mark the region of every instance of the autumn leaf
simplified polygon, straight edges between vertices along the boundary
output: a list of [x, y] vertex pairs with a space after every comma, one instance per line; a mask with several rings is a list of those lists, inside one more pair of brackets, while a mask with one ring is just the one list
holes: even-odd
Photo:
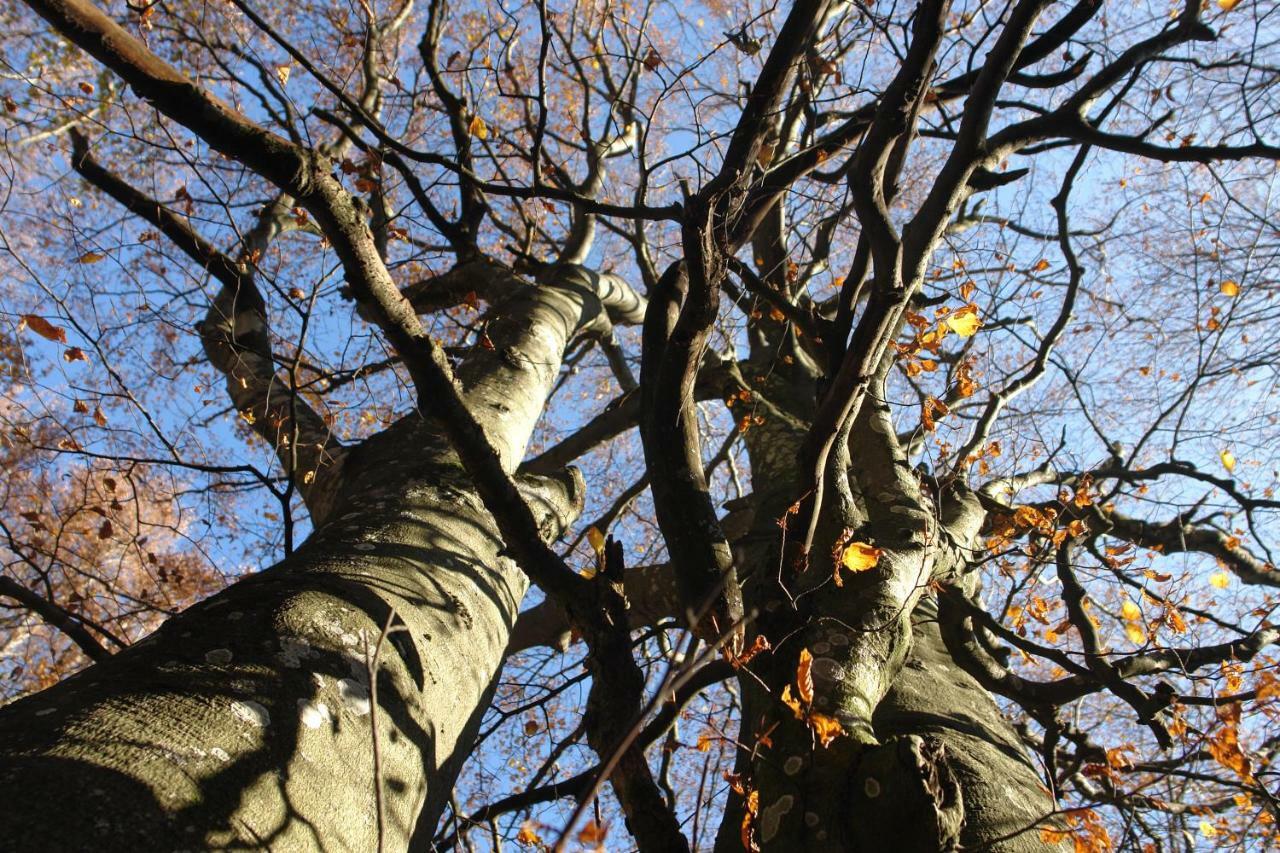
[[1223, 766], [1233, 771], [1246, 781], [1252, 780], [1252, 760], [1243, 750], [1238, 739], [1241, 710], [1239, 703], [1232, 703], [1218, 708], [1218, 715], [1222, 725], [1206, 740], [1206, 747], [1211, 756]]
[[1256, 701], [1260, 703], [1275, 698], [1280, 697], [1280, 679], [1278, 679], [1270, 673], [1264, 670], [1258, 674], [1259, 681], [1256, 690]]
[[949, 413], [949, 408], [942, 401], [931, 395], [926, 398], [922, 408], [921, 422], [925, 430], [931, 432], [936, 428], [936, 420], [944, 416]]
[[1230, 12], [1239, 4], [1240, 0], [1217, 0], [1217, 4], [1223, 12]]
[[1225, 449], [1220, 452], [1220, 460], [1222, 465], [1229, 473], [1233, 471], [1236, 464], [1236, 459], [1233, 453], [1230, 449]]
[[1135, 621], [1141, 619], [1141, 610], [1137, 604], [1130, 600], [1126, 600], [1122, 605], [1121, 612], [1124, 619], [1130, 621]]
[[662, 64], [662, 60], [661, 56], [654, 48], [650, 47], [642, 62], [644, 67], [651, 72], [655, 70]]
[[535, 825], [532, 821], [526, 820], [522, 825], [516, 837], [516, 841], [523, 845], [540, 845], [542, 841], [536, 830]]
[[592, 525], [586, 530], [586, 537], [593, 551], [598, 555], [602, 554], [605, 546], [605, 536], [596, 526]]
[[710, 751], [712, 739], [709, 734], [704, 733], [698, 737], [696, 747], [697, 751], [705, 753]]
[[487, 139], [489, 135], [489, 130], [485, 121], [478, 115], [474, 115], [471, 120], [468, 126], [467, 131], [469, 135], [482, 140]]
[[724, 650], [724, 656], [735, 669], [739, 669], [760, 654], [771, 649], [770, 643], [763, 634], [757, 634], [751, 646], [736, 657], [727, 645]]
[[81, 348], [72, 346], [64, 350], [63, 357], [68, 363], [80, 361], [88, 361], [87, 355]]
[[854, 573], [868, 571], [876, 566], [883, 550], [863, 542], [851, 542], [843, 550], [839, 562], [835, 567], [834, 580], [837, 586], [842, 586], [843, 582], [840, 572], [841, 566]]
[[97, 533], [99, 539], [103, 540], [108, 539], [112, 536], [114, 531], [113, 526], [110, 520], [104, 520], [100, 526]]
[[87, 252], [77, 258], [77, 263], [84, 264], [95, 264], [105, 259], [107, 255], [96, 252]]
[[971, 303], [958, 311], [947, 317], [945, 321], [950, 330], [961, 337], [972, 337], [982, 324], [980, 319], [977, 315], [977, 306]]
[[1224, 571], [1217, 571], [1209, 577], [1209, 582], [1212, 587], [1219, 589], [1225, 589], [1229, 587], [1231, 575]]
[[275, 71], [277, 78], [282, 86], [287, 85], [291, 72], [291, 66], [287, 64], [284, 64], [276, 66]]
[[523, 729], [526, 736], [530, 736], [537, 733], [539, 729], [539, 725], [537, 721], [533, 719], [530, 719], [525, 722]]
[[1125, 624], [1125, 629], [1126, 635], [1132, 644], [1140, 646], [1145, 644], [1147, 639], [1146, 633], [1140, 624], [1131, 622]]
[[808, 718], [808, 725], [818, 739], [820, 744], [825, 748], [838, 737], [844, 734], [843, 726], [836, 718], [817, 712], [812, 712]]
[[792, 696], [790, 683], [784, 686], [780, 699], [792, 712], [797, 719], [802, 720], [804, 717], [804, 713], [799, 701]]
[[577, 839], [580, 843], [588, 845], [600, 845], [605, 839], [608, 832], [608, 824], [590, 820], [578, 834]]
[[1226, 280], [1220, 283], [1219, 289], [1221, 293], [1227, 296], [1232, 297], [1238, 296], [1240, 291], [1238, 283], [1232, 280]]
[[27, 314], [22, 316], [22, 322], [33, 331], [48, 340], [60, 343], [66, 343], [66, 332], [61, 328], [53, 325], [41, 317]]
[[814, 696], [814, 684], [811, 673], [813, 658], [811, 653], [806, 647], [800, 652], [796, 675], [796, 681], [799, 699], [807, 706], [812, 704]]

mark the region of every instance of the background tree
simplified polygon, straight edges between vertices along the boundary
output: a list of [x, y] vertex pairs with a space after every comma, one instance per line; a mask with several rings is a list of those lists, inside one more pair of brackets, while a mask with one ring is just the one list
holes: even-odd
[[148, 4], [31, 0], [3, 13], [9, 378], [3, 408], [12, 476], [2, 507], [8, 696], [46, 685], [90, 657], [96, 664], [0, 711], [0, 784], [18, 847], [373, 849], [633, 845], [639, 849], [904, 850], [1175, 849], [1276, 844], [1274, 669], [1275, 351], [1276, 11], [1263, 3], [948, 2], [747, 4], [569, 3]]

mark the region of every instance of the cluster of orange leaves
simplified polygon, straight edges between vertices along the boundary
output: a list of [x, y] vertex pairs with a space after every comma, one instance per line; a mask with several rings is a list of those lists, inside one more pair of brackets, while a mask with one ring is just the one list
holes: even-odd
[[[737, 429], [744, 434], [753, 426], [762, 425], [765, 421], [764, 416], [751, 412], [745, 412], [737, 418]], [[731, 409], [739, 403], [749, 405], [753, 398], [752, 392], [746, 388], [741, 388], [736, 392], [729, 395], [725, 400], [725, 406]]]
[[[907, 311], [906, 320], [913, 330], [913, 338], [905, 343], [895, 343], [899, 358], [905, 361], [904, 369], [910, 378], [938, 370], [937, 358], [944, 339], [951, 333], [967, 338], [975, 334], [981, 326], [977, 305], [971, 302], [954, 311], [946, 306], [936, 309], [934, 321], [913, 311]], [[972, 376], [976, 360], [968, 357], [956, 365], [949, 397], [953, 402], [972, 396], [980, 387]], [[936, 421], [947, 415], [950, 409], [947, 403], [932, 395], [928, 395], [923, 403], [921, 420], [925, 430], [931, 432], [936, 428]]]
[[1057, 845], [1067, 841], [1072, 842], [1075, 853], [1107, 853], [1114, 850], [1114, 846], [1099, 814], [1094, 809], [1072, 809], [1064, 815], [1065, 826], [1045, 826], [1040, 829], [1040, 839], [1047, 844]]

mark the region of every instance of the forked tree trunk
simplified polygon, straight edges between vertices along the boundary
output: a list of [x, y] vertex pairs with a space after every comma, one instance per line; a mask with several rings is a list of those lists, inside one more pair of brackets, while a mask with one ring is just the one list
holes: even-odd
[[[401, 849], [429, 841], [488, 703], [527, 581], [503, 551], [498, 532], [445, 440], [431, 423], [414, 414], [345, 453], [327, 521], [292, 556], [174, 618], [144, 642], [50, 689], [0, 710], [0, 796], [6, 816], [2, 847], [26, 850], [245, 848], [359, 850]], [[604, 324], [606, 310], [617, 321], [635, 322], [644, 304], [617, 280], [572, 267], [552, 285], [516, 291], [487, 324], [494, 349], [478, 348], [459, 371], [468, 403], [509, 468], [521, 457], [572, 335]], [[582, 482], [574, 471], [555, 479], [524, 477], [520, 481], [549, 539], [557, 535], [581, 509]], [[370, 685], [370, 655], [378, 654], [376, 683]]]

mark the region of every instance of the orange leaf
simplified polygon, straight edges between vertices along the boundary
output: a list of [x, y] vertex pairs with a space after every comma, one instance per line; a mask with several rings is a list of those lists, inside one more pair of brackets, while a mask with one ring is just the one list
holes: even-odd
[[807, 706], [812, 704], [814, 696], [814, 684], [811, 673], [813, 658], [809, 650], [805, 648], [800, 651], [799, 661], [796, 672], [796, 682], [800, 700]]
[[759, 795], [757, 790], [752, 790], [747, 797], [744, 809], [744, 813], [740, 829], [740, 839], [744, 850], [754, 851], [759, 849], [752, 837], [752, 830], [755, 819], [758, 813], [759, 803]]
[[66, 332], [61, 328], [53, 325], [41, 317], [27, 314], [21, 317], [26, 326], [39, 335], [49, 340], [60, 343], [66, 343]]
[[789, 684], [784, 686], [781, 696], [781, 700], [792, 712], [797, 719], [804, 719], [804, 714], [799, 701], [792, 696], [791, 687]]
[[532, 821], [525, 821], [522, 825], [516, 837], [516, 841], [521, 844], [534, 845], [541, 845], [541, 839], [537, 833], [534, 825]]
[[814, 712], [808, 716], [808, 725], [817, 737], [821, 745], [825, 748], [838, 737], [844, 734], [842, 726], [838, 720], [822, 713]]
[[607, 836], [608, 828], [607, 823], [598, 823], [594, 820], [590, 820], [578, 834], [577, 839], [580, 843], [594, 845], [598, 845], [602, 843]]

